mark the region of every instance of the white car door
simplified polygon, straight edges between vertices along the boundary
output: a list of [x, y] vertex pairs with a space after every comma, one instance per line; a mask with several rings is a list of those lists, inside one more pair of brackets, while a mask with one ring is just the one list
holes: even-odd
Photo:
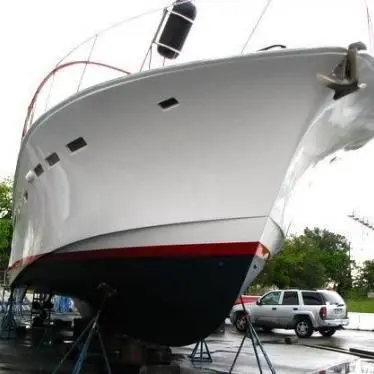
[[271, 327], [277, 327], [278, 323], [277, 308], [278, 308], [281, 295], [281, 291], [271, 291], [260, 298], [258, 304], [251, 306], [250, 311], [250, 316], [252, 323], [258, 326]]

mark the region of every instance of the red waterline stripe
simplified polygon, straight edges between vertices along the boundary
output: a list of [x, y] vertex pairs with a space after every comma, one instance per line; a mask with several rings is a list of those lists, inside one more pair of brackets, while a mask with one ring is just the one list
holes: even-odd
[[241, 299], [242, 298], [244, 304], [245, 303], [255, 303], [259, 297], [260, 296], [255, 296], [241, 295], [243, 296], [240, 298], [240, 297], [235, 300], [234, 305], [242, 304], [241, 303]]
[[7, 271], [14, 270], [14, 269], [24, 265], [27, 265], [35, 261], [39, 258], [43, 256], [41, 255], [33, 255], [35, 256], [30, 256], [22, 258], [23, 259], [18, 260], [8, 267]]
[[255, 255], [260, 245], [262, 247], [259, 242], [236, 242], [234, 243], [215, 243], [193, 244], [171, 245], [148, 246], [142, 247], [132, 247], [90, 250], [74, 252], [54, 253], [43, 255], [29, 256], [17, 261], [8, 268], [8, 271], [20, 266], [28, 265], [45, 255], [45, 260], [51, 261], [56, 260], [73, 260], [102, 259], [131, 258], [157, 258], [168, 257], [172, 258], [179, 257], [195, 257], [226, 256]]

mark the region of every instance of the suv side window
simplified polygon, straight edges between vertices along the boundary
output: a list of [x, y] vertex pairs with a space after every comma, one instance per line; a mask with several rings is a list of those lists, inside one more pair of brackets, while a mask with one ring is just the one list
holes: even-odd
[[261, 303], [264, 305], [276, 305], [279, 303], [281, 292], [279, 291], [273, 291], [275, 292], [271, 292], [266, 295], [261, 299]]
[[295, 291], [285, 291], [284, 294], [283, 298], [282, 305], [299, 305], [298, 293]]
[[304, 304], [305, 305], [324, 305], [324, 301], [322, 299], [320, 294], [316, 292], [302, 292], [302, 296]]

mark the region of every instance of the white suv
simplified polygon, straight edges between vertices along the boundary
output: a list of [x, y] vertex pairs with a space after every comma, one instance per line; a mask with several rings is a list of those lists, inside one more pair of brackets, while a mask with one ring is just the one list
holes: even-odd
[[[339, 294], [333, 291], [323, 290], [293, 290], [281, 290], [271, 291], [265, 294], [254, 303], [245, 303], [244, 305], [247, 313], [253, 326], [260, 327], [266, 331], [270, 331], [275, 328], [290, 329], [294, 329], [297, 335], [302, 338], [307, 338], [311, 336], [314, 331], [318, 331], [324, 336], [332, 336], [336, 331], [349, 323], [347, 307], [344, 301]], [[247, 325], [246, 315], [241, 304], [235, 305], [230, 314], [230, 320], [240, 332], [246, 331]]]

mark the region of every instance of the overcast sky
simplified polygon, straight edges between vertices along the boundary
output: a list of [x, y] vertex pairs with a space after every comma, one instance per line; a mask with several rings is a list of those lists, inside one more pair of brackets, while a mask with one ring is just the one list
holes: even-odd
[[[14, 0], [2, 3], [0, 28], [2, 56], [0, 60], [1, 90], [0, 121], [0, 177], [13, 176], [19, 148], [23, 123], [28, 103], [39, 82], [70, 49], [94, 33], [119, 21], [150, 9], [160, 7], [169, 2], [164, 0], [144, 0], [140, 1], [118, 0], [95, 1], [79, 0], [65, 0], [61, 3], [44, 0]], [[319, 177], [309, 189], [299, 196], [299, 217], [290, 231], [298, 232], [306, 225], [319, 225], [342, 233], [352, 240], [355, 257], [360, 260], [374, 257], [374, 234], [364, 234], [361, 226], [345, 217], [352, 210], [374, 221], [373, 180], [374, 141], [364, 148], [347, 155], [328, 167], [320, 167]], [[281, 43], [291, 47], [329, 46], [344, 46], [359, 40], [371, 46], [367, 24], [364, 0], [273, 0], [256, 32], [247, 47], [246, 53], [274, 43]], [[187, 44], [184, 59], [189, 59], [222, 56], [239, 52], [266, 3], [266, 0], [209, 0], [202, 2], [197, 0], [198, 16], [195, 30]], [[118, 59], [120, 54], [123, 68], [135, 68], [134, 55], [136, 50], [136, 63], [144, 55], [150, 35], [146, 25], [135, 32], [125, 31], [115, 43], [104, 38], [97, 46], [97, 57], [112, 56]], [[374, 19], [374, 0], [367, 0], [372, 18]], [[106, 52], [100, 56], [100, 48]]]

